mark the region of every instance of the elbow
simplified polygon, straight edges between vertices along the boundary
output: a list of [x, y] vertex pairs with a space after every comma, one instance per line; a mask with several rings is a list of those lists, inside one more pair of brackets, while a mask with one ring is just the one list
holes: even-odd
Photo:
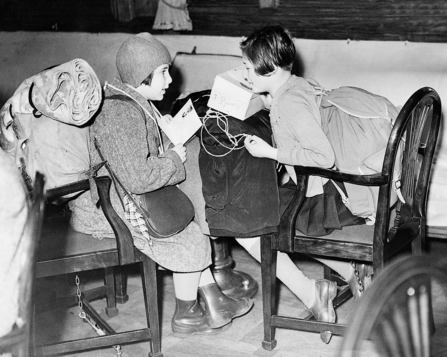
[[320, 164], [321, 167], [324, 168], [330, 169], [331, 168], [335, 165], [335, 155], [332, 151], [330, 154], [331, 155], [326, 155], [322, 157], [322, 161]]

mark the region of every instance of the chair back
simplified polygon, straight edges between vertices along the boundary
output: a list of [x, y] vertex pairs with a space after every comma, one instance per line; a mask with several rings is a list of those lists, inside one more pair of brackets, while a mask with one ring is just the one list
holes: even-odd
[[21, 276], [21, 292], [19, 298], [20, 306], [23, 311], [18, 310], [25, 320], [25, 335], [26, 341], [25, 346], [28, 346], [31, 333], [31, 323], [33, 311], [33, 290], [35, 278], [35, 268], [37, 256], [37, 251], [41, 235], [43, 222], [45, 202], [44, 193], [44, 176], [40, 173], [36, 171], [32, 196], [33, 201], [25, 229], [26, 248], [24, 250], [22, 262], [23, 262], [23, 272]]
[[[380, 187], [375, 232], [375, 237], [381, 237], [382, 242], [375, 242], [379, 248], [387, 241], [387, 249], [383, 257], [388, 258], [401, 248], [404, 241], [412, 241], [417, 238], [425, 240], [425, 231], [427, 196], [433, 159], [435, 152], [441, 117], [441, 101], [436, 91], [431, 88], [423, 87], [413, 94], [403, 107], [398, 116], [391, 132], [385, 155], [382, 172], [382, 176], [388, 177], [387, 184]], [[390, 222], [391, 198], [393, 189], [397, 190], [398, 200], [395, 207], [396, 213], [394, 221]]]
[[447, 259], [443, 257], [438, 257], [422, 255], [411, 255], [401, 257], [388, 265], [380, 272], [357, 305], [352, 321], [345, 334], [337, 357], [352, 357], [364, 355], [363, 343], [367, 340], [372, 340], [377, 354], [381, 356], [406, 357], [416, 356], [423, 357], [429, 357], [431, 346], [430, 340], [434, 327], [432, 308], [431, 288], [433, 280], [443, 287], [446, 294], [447, 272]]
[[31, 209], [29, 210], [21, 244], [23, 248], [21, 250], [21, 271], [19, 285], [19, 321], [21, 321], [21, 325], [14, 329], [7, 335], [0, 339], [0, 352], [7, 350], [17, 350], [18, 357], [28, 357], [29, 350], [33, 303], [32, 299], [34, 282], [36, 258], [37, 249], [41, 234], [43, 219], [45, 199], [44, 198], [44, 176], [37, 171], [34, 183]]

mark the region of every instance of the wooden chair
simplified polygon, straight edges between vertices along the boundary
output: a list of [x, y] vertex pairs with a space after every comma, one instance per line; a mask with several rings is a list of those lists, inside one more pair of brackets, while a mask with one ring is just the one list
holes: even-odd
[[352, 323], [348, 327], [339, 350], [338, 357], [350, 357], [361, 356], [363, 343], [367, 340], [371, 340], [378, 355], [386, 357], [429, 357], [431, 350], [432, 323], [431, 316], [432, 309], [431, 286], [433, 280], [444, 285], [444, 293], [447, 282], [447, 261], [446, 257], [418, 256], [412, 256], [402, 257], [391, 263], [380, 272], [357, 306]]
[[[114, 210], [111, 204], [109, 193], [111, 182], [110, 177], [99, 177], [95, 179], [100, 199], [100, 205], [113, 229], [116, 239], [105, 239], [99, 240], [88, 235], [74, 231], [70, 226], [68, 221], [63, 215], [50, 217], [45, 223], [36, 266], [36, 279], [102, 269], [105, 269], [105, 285], [86, 291], [82, 291], [80, 302], [76, 293], [71, 298], [74, 303], [78, 303], [93, 327], [98, 329], [98, 336], [89, 338], [59, 342], [48, 345], [34, 345], [34, 356], [44, 356], [88, 350], [131, 343], [141, 341], [150, 341], [148, 345], [148, 356], [162, 357], [161, 348], [159, 314], [156, 272], [156, 266], [155, 262], [135, 248], [131, 234], [128, 228]], [[101, 297], [108, 297], [106, 311], [110, 317], [117, 314], [115, 295], [114, 268], [120, 268], [134, 263], [139, 263], [143, 284], [143, 290], [147, 327], [131, 331], [117, 333], [102, 319], [98, 312], [94, 310], [89, 300]], [[52, 202], [66, 195], [85, 191], [90, 189], [89, 180], [84, 180], [46, 191], [47, 202]], [[57, 306], [61, 305], [52, 301], [48, 303]], [[36, 306], [36, 311], [41, 309]]]
[[[298, 182], [294, 198], [281, 219], [279, 233], [263, 236], [261, 240], [262, 278], [264, 313], [264, 336], [263, 347], [270, 351], [276, 346], [275, 331], [276, 327], [316, 332], [329, 331], [338, 335], [343, 334], [346, 326], [342, 324], [320, 322], [307, 318], [300, 319], [276, 315], [276, 261], [277, 251], [290, 253], [297, 252], [305, 254], [372, 264], [374, 274], [384, 267], [385, 263], [396, 254], [409, 249], [416, 253], [421, 253], [425, 245], [426, 200], [432, 162], [435, 151], [441, 116], [441, 104], [439, 96], [433, 89], [426, 87], [415, 92], [406, 103], [400, 112], [393, 127], [387, 146], [381, 174], [360, 176], [318, 168], [295, 166]], [[379, 186], [379, 194], [375, 226], [361, 225], [343, 228], [323, 237], [308, 237], [295, 230], [295, 221], [305, 195], [309, 174], [366, 186]], [[401, 159], [401, 169], [400, 189], [405, 203], [399, 200], [391, 209], [390, 195], [393, 189], [393, 170]], [[335, 308], [352, 295], [346, 284], [339, 292], [334, 303]]]
[[12, 352], [14, 356], [23, 357], [27, 357], [30, 338], [31, 321], [32, 311], [32, 296], [36, 258], [36, 252], [40, 238], [43, 219], [44, 207], [44, 176], [37, 172], [33, 189], [33, 202], [29, 212], [23, 236], [23, 241], [24, 247], [21, 259], [23, 263], [20, 282], [19, 293], [19, 317], [23, 323], [20, 327], [16, 326], [9, 334], [0, 338], [0, 354]]

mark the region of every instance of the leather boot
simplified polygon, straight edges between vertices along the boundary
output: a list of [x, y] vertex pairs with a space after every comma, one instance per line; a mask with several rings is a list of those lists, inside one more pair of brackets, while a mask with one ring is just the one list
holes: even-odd
[[174, 315], [171, 322], [172, 330], [174, 335], [180, 337], [186, 337], [195, 334], [203, 334], [208, 335], [217, 334], [229, 328], [230, 324], [220, 328], [212, 328], [207, 321], [207, 317], [205, 312], [197, 300], [189, 301], [180, 300], [176, 298], [176, 306]]
[[222, 293], [222, 292], [216, 283], [213, 283], [199, 288], [199, 293], [205, 304], [205, 308], [207, 316], [207, 320], [209, 325], [214, 328], [220, 327], [230, 323], [235, 318], [245, 314], [253, 307], [253, 301], [247, 298], [237, 299], [233, 299]]
[[[310, 309], [313, 314], [318, 321], [335, 323], [336, 319], [335, 311], [333, 305], [333, 300], [337, 294], [337, 286], [336, 282], [323, 279], [315, 281], [315, 302]], [[332, 336], [332, 333], [329, 331], [321, 331], [320, 336], [321, 340], [326, 343], [329, 343]]]

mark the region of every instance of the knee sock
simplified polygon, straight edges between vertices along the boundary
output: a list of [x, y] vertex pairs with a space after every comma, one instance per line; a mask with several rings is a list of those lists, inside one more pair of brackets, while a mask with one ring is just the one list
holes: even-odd
[[197, 295], [199, 282], [201, 274], [200, 270], [199, 272], [186, 273], [182, 273], [174, 272], [173, 275], [173, 279], [175, 294], [176, 298], [181, 300], [188, 301], [193, 301], [197, 299]]
[[[307, 278], [286, 253], [278, 252], [277, 261], [277, 276], [282, 282], [286, 286], [302, 301], [307, 308], [310, 308], [313, 304], [315, 300], [315, 280]], [[236, 239], [242, 247], [260, 263], [260, 237], [256, 238], [240, 238]]]

